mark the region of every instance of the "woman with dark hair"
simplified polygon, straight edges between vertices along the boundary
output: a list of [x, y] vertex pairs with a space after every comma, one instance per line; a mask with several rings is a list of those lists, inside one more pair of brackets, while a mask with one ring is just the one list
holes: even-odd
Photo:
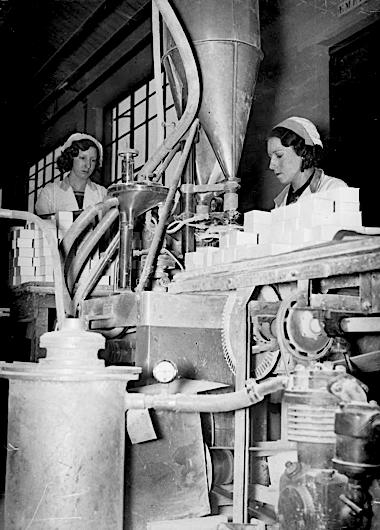
[[81, 133], [75, 133], [69, 137], [62, 147], [61, 153], [57, 160], [57, 165], [61, 172], [66, 174], [61, 181], [56, 180], [47, 184], [42, 189], [35, 205], [35, 210], [38, 215], [49, 214], [53, 214], [59, 211], [74, 211], [84, 209], [93, 204], [103, 201], [106, 195], [106, 188], [93, 182], [90, 178], [96, 169], [102, 165], [103, 150], [101, 144], [93, 137], [87, 134]]
[[278, 179], [285, 187], [274, 200], [276, 207], [287, 205], [313, 193], [334, 189], [347, 186], [345, 182], [339, 179], [325, 175], [323, 171], [318, 166], [322, 153], [323, 145], [316, 127], [310, 120], [299, 117], [290, 117], [281, 122], [272, 129], [267, 142], [268, 155], [270, 159], [269, 167], [275, 174]]

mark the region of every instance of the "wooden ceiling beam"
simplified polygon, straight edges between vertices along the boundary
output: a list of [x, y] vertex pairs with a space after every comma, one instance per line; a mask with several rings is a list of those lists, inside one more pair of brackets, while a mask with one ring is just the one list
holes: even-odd
[[55, 100], [61, 93], [70, 88], [71, 85], [87, 72], [103, 58], [113, 50], [127, 35], [131, 33], [144, 21], [150, 16], [151, 12], [150, 2], [149, 2], [136, 12], [134, 16], [129, 19], [125, 24], [100, 46], [67, 77], [55, 88], [40, 100], [34, 107], [35, 111], [40, 109]]
[[152, 36], [150, 30], [131, 48], [114, 62], [92, 81], [85, 86], [66, 103], [45, 120], [41, 120], [41, 125], [44, 129], [49, 126], [57, 120], [79, 102], [84, 100], [84, 98], [98, 87], [113, 74], [116, 72], [129, 61], [131, 60], [146, 47], [150, 45], [152, 41]]
[[97, 24], [101, 21], [120, 4], [123, 0], [104, 0], [84, 21], [70, 36], [56, 51], [39, 69], [33, 76], [33, 80], [36, 80], [50, 68], [57, 64], [62, 58], [69, 55], [78, 45], [82, 41], [90, 34], [96, 24]]

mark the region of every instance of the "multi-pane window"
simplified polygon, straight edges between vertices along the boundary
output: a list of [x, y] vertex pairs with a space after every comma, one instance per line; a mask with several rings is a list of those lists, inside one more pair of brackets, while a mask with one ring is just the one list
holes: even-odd
[[[135, 171], [139, 170], [154, 152], [157, 147], [157, 129], [163, 125], [158, 123], [157, 110], [157, 100], [155, 88], [155, 83], [152, 79], [112, 108], [112, 158], [111, 181], [116, 182], [121, 179], [122, 154], [129, 148], [137, 149], [139, 153], [135, 160]], [[178, 121], [170, 89], [164, 75], [163, 89], [164, 97], [164, 120], [167, 132], [170, 132], [170, 126]]]
[[[151, 80], [132, 93], [112, 108], [112, 134], [111, 151], [112, 155], [111, 168], [111, 182], [118, 182], [121, 178], [121, 171], [122, 159], [120, 154], [131, 148], [138, 150], [139, 154], [135, 159], [135, 170], [139, 170], [153, 153], [157, 147], [157, 131], [159, 127], [157, 113], [157, 100], [155, 88], [155, 82]], [[32, 212], [40, 190], [48, 182], [63, 178], [56, 165], [56, 160], [62, 148], [57, 148], [31, 167], [29, 173], [28, 210]], [[163, 76], [164, 121], [167, 134], [177, 121], [177, 117], [169, 85]], [[172, 163], [167, 172], [167, 177], [170, 178]], [[106, 148], [104, 152], [110, 152]]]
[[51, 152], [32, 166], [30, 167], [29, 174], [28, 197], [28, 211], [34, 212], [34, 206], [41, 188], [46, 184], [56, 179], [61, 178], [61, 174], [56, 165], [56, 160], [60, 153], [61, 148], [58, 148]]

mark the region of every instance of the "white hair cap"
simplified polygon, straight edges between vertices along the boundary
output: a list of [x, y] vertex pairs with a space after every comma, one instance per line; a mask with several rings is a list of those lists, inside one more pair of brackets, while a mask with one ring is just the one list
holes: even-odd
[[99, 154], [99, 159], [98, 163], [100, 167], [102, 166], [103, 156], [103, 149], [101, 143], [96, 139], [92, 136], [85, 133], [75, 133], [70, 136], [62, 146], [62, 151], [63, 151], [72, 145], [74, 141], [86, 140], [84, 139], [90, 140], [95, 144], [98, 150]]
[[316, 145], [323, 146], [320, 136], [316, 127], [311, 121], [305, 118], [299, 117], [289, 117], [278, 124], [273, 128], [283, 127], [288, 129], [294, 132], [304, 139], [306, 145]]

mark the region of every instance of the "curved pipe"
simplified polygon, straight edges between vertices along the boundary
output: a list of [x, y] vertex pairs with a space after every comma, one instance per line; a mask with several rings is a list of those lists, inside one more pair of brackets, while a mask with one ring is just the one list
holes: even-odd
[[246, 408], [257, 403], [263, 399], [265, 395], [272, 393], [285, 388], [288, 382], [288, 378], [284, 376], [275, 377], [269, 378], [258, 384], [255, 380], [251, 379], [247, 380], [245, 388], [239, 391], [235, 392], [221, 394], [209, 395], [198, 394], [194, 395], [186, 394], [160, 394], [126, 393], [125, 400], [125, 405], [126, 409], [139, 409], [150, 408], [186, 412], [209, 412], [213, 413], [234, 411]]
[[186, 106], [181, 118], [173, 132], [169, 135], [153, 154], [141, 169], [140, 174], [143, 178], [147, 178], [157, 167], [162, 160], [180, 140], [189, 128], [195, 117], [200, 101], [200, 84], [198, 71], [195, 59], [190, 44], [182, 27], [168, 1], [166, 0], [154, 0], [176, 44], [184, 66], [188, 89], [188, 94]]
[[160, 166], [159, 170], [157, 171], [155, 175], [152, 179], [153, 182], [159, 182], [162, 178], [163, 173], [164, 173], [176, 154], [180, 151], [181, 145], [179, 142], [171, 151], [167, 157], [165, 159]]
[[77, 309], [77, 308], [80, 303], [84, 300], [93, 289], [100, 278], [107, 264], [111, 259], [113, 255], [116, 251], [119, 245], [119, 232], [114, 237], [94, 269], [91, 272], [90, 276], [84, 280], [85, 279], [80, 279], [79, 283], [76, 290], [73, 298], [72, 309], [75, 314]]
[[71, 293], [76, 281], [83, 266], [95, 246], [107, 230], [119, 215], [119, 209], [113, 208], [106, 213], [103, 218], [98, 224], [94, 230], [89, 236], [87, 240], [83, 242], [72, 262], [69, 270], [65, 272], [67, 285], [70, 293]]
[[138, 284], [136, 288], [136, 293], [144, 290], [154, 269], [154, 264], [159, 248], [164, 232], [166, 223], [171, 210], [172, 205], [182, 174], [184, 168], [199, 124], [199, 120], [195, 119], [191, 127], [185, 143], [184, 149], [179, 160], [175, 176], [168, 192], [160, 217], [157, 227], [155, 231], [145, 264]]
[[23, 211], [0, 209], [0, 218], [23, 220], [36, 223], [36, 225], [40, 228], [48, 242], [52, 257], [54, 274], [54, 287], [57, 316], [58, 327], [61, 328], [65, 317], [65, 299], [66, 301], [66, 306], [69, 302], [69, 296], [64, 285], [61, 262], [58, 246], [57, 237], [52, 232], [49, 223], [32, 213]]
[[85, 209], [73, 223], [65, 235], [61, 242], [60, 247], [65, 261], [68, 257], [73, 245], [79, 236], [83, 231], [93, 220], [100, 212], [104, 215], [110, 208], [118, 206], [119, 202], [117, 197], [111, 197], [102, 202], [90, 206]]

